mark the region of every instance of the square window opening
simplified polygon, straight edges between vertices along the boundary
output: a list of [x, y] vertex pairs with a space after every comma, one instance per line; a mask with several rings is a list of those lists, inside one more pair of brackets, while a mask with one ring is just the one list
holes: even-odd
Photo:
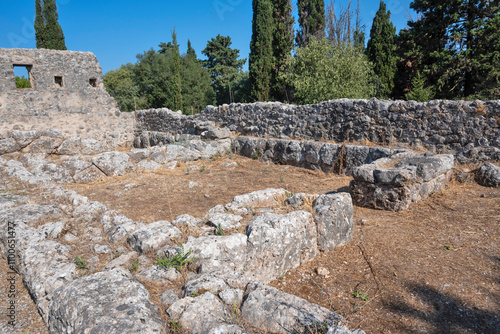
[[97, 79], [93, 78], [89, 79], [89, 85], [94, 88], [98, 87], [97, 86]]
[[56, 86], [57, 87], [61, 87], [59, 88], [63, 87], [63, 77], [61, 76], [54, 76], [54, 82]]
[[21, 89], [32, 88], [31, 80], [30, 75], [32, 65], [13, 65], [13, 69], [14, 71], [16, 88]]

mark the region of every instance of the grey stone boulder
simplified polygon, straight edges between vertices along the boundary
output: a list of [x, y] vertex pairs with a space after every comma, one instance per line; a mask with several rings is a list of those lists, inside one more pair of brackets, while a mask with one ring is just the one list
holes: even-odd
[[419, 181], [422, 182], [428, 182], [445, 173], [450, 170], [454, 168], [454, 159], [453, 155], [449, 154], [441, 154], [439, 155], [428, 156], [414, 157], [404, 159], [396, 165], [396, 167], [409, 166], [413, 166], [417, 167], [416, 173]]
[[166, 162], [176, 160], [185, 162], [188, 161], [193, 161], [197, 160], [201, 158], [201, 154], [198, 152], [179, 145], [166, 145], [165, 150]]
[[317, 245], [317, 235], [316, 226], [311, 213], [304, 211], [295, 211], [288, 214], [282, 215], [271, 213], [265, 213], [256, 217], [248, 224], [247, 229], [248, 242], [247, 259], [244, 272], [257, 281], [267, 283], [279, 277], [286, 272], [299, 266], [313, 259], [316, 255], [318, 250]]
[[202, 221], [202, 220], [188, 214], [182, 214], [184, 215], [177, 216], [172, 222], [172, 224], [178, 227], [183, 227], [194, 228], [199, 227]]
[[491, 163], [485, 163], [477, 170], [476, 174], [476, 178], [479, 184], [484, 186], [491, 187], [500, 188], [500, 167], [497, 166]]
[[162, 294], [160, 298], [163, 306], [167, 308], [169, 307], [180, 299], [178, 291], [174, 289], [169, 289], [162, 293]]
[[50, 313], [48, 319], [49, 331], [53, 333], [114, 333], [118, 334], [127, 333], [166, 333], [165, 326], [159, 318], [159, 310], [149, 299], [149, 294], [145, 287], [135, 280], [131, 279], [130, 274], [124, 268], [113, 269], [83, 277], [59, 289], [55, 292], [50, 305]]
[[34, 153], [48, 153], [50, 154], [56, 151], [56, 150], [60, 145], [62, 143], [62, 139], [57, 138], [53, 137], [41, 136], [41, 137], [35, 140], [28, 146], [23, 149], [23, 152]]
[[38, 243], [34, 243], [21, 254], [20, 271], [23, 277], [25, 284], [34, 300], [41, 315], [46, 323], [48, 319], [49, 307], [49, 303], [52, 299], [52, 295], [56, 289], [61, 287], [74, 280], [78, 275], [78, 270], [71, 257], [71, 246], [66, 245], [53, 241], [45, 240]]
[[103, 214], [100, 221], [103, 227], [104, 232], [108, 234], [108, 240], [112, 243], [121, 243], [125, 241], [128, 237], [130, 235], [137, 230], [146, 226], [146, 224], [142, 222], [136, 222], [132, 220], [118, 212], [113, 210], [109, 210]]
[[139, 256], [138, 252], [133, 251], [131, 251], [120, 255], [119, 256], [108, 263], [105, 268], [108, 269], [112, 269], [118, 267], [122, 267], [127, 265], [134, 260], [136, 260]]
[[[92, 166], [92, 163], [89, 161], [83, 160], [79, 158], [81, 157], [75, 156], [63, 161], [62, 161], [61, 165], [70, 171], [71, 175], [74, 175]], [[104, 175], [103, 173], [99, 171], [100, 173]]]
[[106, 145], [103, 143], [91, 138], [82, 138], [81, 141], [81, 154], [86, 155], [93, 155], [102, 153], [106, 151]]
[[21, 148], [23, 148], [31, 144], [34, 140], [38, 139], [42, 135], [41, 131], [21, 131], [16, 130], [12, 131], [12, 138], [14, 138]]
[[128, 243], [132, 248], [141, 253], [151, 251], [155, 253], [164, 246], [182, 238], [182, 234], [180, 230], [169, 222], [167, 221], [159, 221], [147, 225], [137, 230], [128, 237]]
[[130, 158], [132, 161], [137, 163], [143, 160], [149, 159], [150, 155], [150, 150], [146, 148], [147, 149], [142, 149], [134, 148], [136, 149], [132, 149], [128, 154], [130, 157]]
[[[215, 294], [219, 294], [224, 291], [230, 289], [243, 291], [251, 280], [249, 276], [239, 272], [230, 271], [223, 269], [216, 271], [208, 272], [197, 275], [191, 279], [183, 286], [182, 291], [184, 296], [200, 295], [207, 291]], [[230, 299], [228, 295], [226, 299]]]
[[0, 139], [0, 155], [16, 152], [22, 149], [21, 148], [21, 147], [14, 138], [6, 138], [4, 139]]
[[310, 303], [303, 299], [280, 291], [275, 288], [258, 283], [252, 283], [248, 285], [241, 309], [241, 317], [258, 330], [268, 333], [319, 333], [325, 331], [332, 327], [344, 330], [348, 333], [353, 333], [346, 328], [340, 325], [342, 319], [337, 314], [315, 304]]
[[[242, 271], [246, 258], [247, 236], [240, 233], [236, 233], [226, 236], [204, 236], [197, 238], [189, 237], [187, 242], [183, 246], [185, 253], [192, 251], [188, 259], [194, 259], [193, 266], [198, 268], [198, 272], [201, 273], [216, 271], [223, 269], [230, 271]], [[159, 256], [167, 255], [169, 257], [179, 253], [180, 251], [180, 246], [166, 246], [160, 250], [157, 254]]]
[[148, 282], [150, 284], [156, 284], [165, 285], [172, 282], [179, 280], [182, 276], [175, 268], [169, 268], [167, 269], [156, 266], [151, 266], [146, 268], [139, 271], [135, 276], [139, 280], [144, 282]]
[[190, 333], [195, 334], [208, 333], [211, 329], [227, 323], [228, 319], [230, 319], [230, 315], [223, 303], [216, 296], [209, 292], [207, 292], [195, 298], [189, 297], [181, 299], [170, 306], [167, 310], [169, 317], [179, 322], [182, 326], [182, 328]]
[[247, 334], [247, 332], [242, 328], [236, 325], [221, 325], [214, 327], [209, 329], [209, 330], [204, 332], [204, 334]]
[[240, 223], [243, 219], [243, 217], [238, 215], [230, 214], [218, 214], [211, 216], [208, 222], [206, 223], [216, 228], [220, 227], [224, 231], [233, 229], [238, 227], [242, 225]]
[[86, 183], [90, 183], [98, 181], [106, 177], [106, 173], [105, 175], [100, 169], [93, 165], [91, 165], [91, 166], [83, 170], [76, 173], [73, 177], [74, 182], [83, 184]]
[[301, 209], [305, 206], [312, 205], [319, 195], [318, 194], [314, 194], [296, 193], [298, 194], [293, 194], [293, 195], [286, 199], [286, 203], [291, 206], [295, 209], [297, 210]]
[[14, 223], [22, 222], [28, 225], [36, 224], [48, 219], [54, 220], [59, 219], [63, 217], [63, 213], [57, 206], [53, 205], [27, 204], [26, 204], [9, 209], [7, 213], [11, 218]]
[[133, 165], [129, 161], [130, 157], [126, 153], [120, 152], [106, 152], [96, 156], [93, 160], [93, 164], [97, 167], [104, 173], [108, 176], [119, 176], [124, 175], [129, 172], [133, 170]]
[[63, 155], [73, 155], [80, 154], [82, 149], [81, 140], [79, 137], [73, 137], [63, 141], [56, 151], [56, 154]]
[[232, 210], [237, 212], [241, 208], [268, 208], [282, 203], [288, 197], [285, 189], [281, 189], [268, 188], [268, 189], [256, 191], [250, 193], [237, 196], [234, 197], [231, 203], [230, 203], [224, 208], [228, 211]]
[[398, 167], [383, 169], [374, 169], [373, 174], [375, 183], [386, 184], [392, 184], [401, 187], [407, 184], [413, 183], [417, 181], [417, 166], [402, 166]]
[[201, 136], [205, 139], [212, 139], [210, 140], [217, 139], [223, 139], [230, 138], [232, 134], [232, 132], [227, 128], [221, 128], [210, 126], [208, 130]]
[[40, 165], [31, 170], [33, 174], [41, 178], [50, 180], [52, 182], [59, 184], [69, 184], [74, 182], [73, 178], [68, 170], [61, 166], [53, 163], [46, 164]]
[[338, 193], [336, 194], [324, 194], [319, 196], [313, 204], [314, 218], [317, 225], [318, 241], [320, 249], [327, 251], [343, 245], [352, 240], [353, 228], [353, 203], [350, 194], [346, 193]]
[[154, 161], [146, 160], [141, 160], [137, 165], [138, 170], [147, 171], [155, 171], [159, 170], [163, 168], [163, 165]]
[[235, 307], [239, 307], [239, 306], [243, 300], [244, 290], [238, 289], [228, 288], [219, 292], [219, 298], [227, 305], [234, 308]]

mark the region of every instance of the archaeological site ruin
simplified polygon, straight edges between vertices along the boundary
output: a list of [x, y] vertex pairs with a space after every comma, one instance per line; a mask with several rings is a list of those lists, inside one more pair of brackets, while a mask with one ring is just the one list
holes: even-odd
[[[393, 214], [407, 211], [441, 193], [452, 182], [477, 182], [498, 192], [500, 181], [500, 101], [437, 101], [337, 100], [301, 106], [272, 102], [210, 106], [198, 114], [187, 116], [164, 108], [123, 113], [104, 88], [101, 67], [92, 52], [81, 52], [0, 48], [0, 247], [5, 268], [17, 274], [17, 286], [24, 285], [47, 331], [51, 333], [164, 333], [179, 330], [189, 333], [364, 333], [363, 322], [354, 328], [343, 313], [276, 288], [278, 282], [307, 264], [349, 246], [359, 229], [355, 217], [356, 210], [379, 210]], [[121, 181], [119, 196], [148, 174], [160, 178], [171, 173], [201, 175], [210, 163], [218, 160], [233, 181], [241, 174], [234, 156], [267, 166], [292, 166], [323, 175], [350, 177], [348, 186], [320, 193], [263, 186], [206, 209], [198, 217], [186, 211], [167, 219], [166, 215], [147, 222], [131, 218], [119, 209], [90, 198], [97, 190]], [[16, 88], [14, 67], [26, 68], [31, 88]], [[184, 187], [195, 190], [202, 187], [195, 179]], [[494, 234], [499, 224], [498, 217], [492, 219]], [[373, 278], [378, 277], [367, 256]], [[0, 330], [10, 330], [5, 321]], [[89, 189], [85, 196], [78, 189]], [[280, 173], [280, 183], [287, 176]]]

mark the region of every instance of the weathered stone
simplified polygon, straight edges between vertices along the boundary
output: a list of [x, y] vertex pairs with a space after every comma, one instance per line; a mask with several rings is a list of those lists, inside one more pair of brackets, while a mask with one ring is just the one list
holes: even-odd
[[166, 161], [171, 161], [176, 160], [185, 162], [186, 161], [193, 161], [197, 160], [201, 158], [201, 154], [200, 153], [178, 145], [169, 145], [165, 147]]
[[112, 251], [110, 247], [106, 245], [94, 245], [94, 247], [93, 248], [95, 253], [100, 254], [108, 254], [112, 252]]
[[243, 218], [242, 216], [230, 214], [217, 214], [212, 216], [211, 216], [209, 221], [207, 223], [212, 226], [216, 228], [220, 228], [225, 231], [233, 229], [238, 227], [241, 226], [240, 222]]
[[496, 166], [491, 163], [486, 163], [479, 168], [476, 173], [476, 177], [479, 183], [484, 186], [491, 187], [500, 188], [500, 167]]
[[141, 228], [146, 226], [146, 224], [142, 222], [135, 222], [118, 212], [113, 210], [109, 210], [101, 216], [101, 223], [103, 227], [104, 232], [108, 234], [108, 240], [112, 243], [120, 243], [125, 241], [129, 235], [130, 235], [135, 231]]
[[421, 182], [428, 182], [452, 169], [454, 166], [454, 159], [453, 155], [448, 154], [448, 155], [443, 154], [441, 155], [428, 156], [420, 157], [414, 157], [402, 160], [397, 166], [398, 167], [409, 165], [410, 166], [416, 166], [417, 168], [416, 172], [417, 176]]
[[73, 177], [74, 182], [79, 183], [89, 183], [98, 181], [106, 177], [106, 173], [105, 175], [100, 169], [93, 165], [91, 165], [91, 166], [81, 171], [76, 173]]
[[92, 160], [95, 166], [104, 173], [108, 176], [120, 176], [125, 174], [133, 169], [133, 165], [129, 161], [129, 157], [126, 153], [118, 152], [107, 152], [99, 155]]
[[65, 160], [61, 162], [62, 166], [70, 171], [71, 174], [74, 175], [92, 166], [92, 163], [88, 161], [82, 160], [77, 156]]
[[80, 154], [80, 153], [82, 149], [81, 139], [78, 137], [72, 137], [62, 142], [62, 143], [57, 150], [56, 153], [60, 155], [71, 155]]
[[208, 292], [195, 298], [189, 297], [184, 298], [176, 302], [171, 306], [167, 310], [169, 317], [178, 321], [182, 324], [182, 328], [194, 334], [203, 333], [207, 332], [211, 329], [224, 324], [230, 316], [223, 303], [215, 296]]
[[[318, 305], [309, 303], [305, 300], [300, 298], [280, 291], [275, 288], [257, 283], [251, 283], [247, 289], [241, 308], [241, 317], [251, 324], [257, 329], [269, 333], [311, 332], [313, 333], [326, 331], [333, 326], [346, 331], [344, 333], [353, 333], [346, 328], [340, 325], [342, 319], [338, 315]], [[359, 334], [364, 333], [360, 330]]]
[[16, 152], [20, 150], [21, 150], [21, 146], [17, 143], [15, 139], [11, 138], [8, 138], [4, 139], [0, 139], [0, 155]]
[[83, 277], [59, 289], [55, 292], [50, 305], [50, 313], [48, 319], [49, 331], [57, 333], [165, 333], [165, 327], [159, 319], [159, 312], [156, 306], [150, 302], [148, 291], [138, 282], [130, 278], [130, 273], [121, 268], [113, 269]]
[[151, 284], [158, 284], [165, 285], [170, 282], [174, 282], [180, 279], [183, 276], [174, 268], [165, 269], [157, 266], [151, 266], [140, 271], [135, 275], [138, 280], [147, 282]]
[[21, 148], [23, 148], [29, 145], [35, 140], [39, 138], [42, 134], [41, 131], [21, 131], [16, 130], [12, 131], [12, 138], [14, 138]]
[[112, 269], [120, 266], [124, 266], [134, 260], [138, 258], [139, 254], [135, 251], [131, 251], [124, 254], [119, 255], [119, 256], [108, 263], [105, 268], [108, 269]]
[[41, 137], [33, 141], [30, 145], [23, 149], [23, 152], [36, 153], [47, 153], [52, 154], [59, 147], [62, 142], [62, 139], [55, 138], [53, 137], [41, 136]]
[[154, 171], [159, 170], [163, 168], [163, 165], [158, 163], [154, 161], [145, 160], [141, 160], [137, 165], [137, 167], [139, 170], [150, 171]]
[[234, 308], [238, 308], [241, 303], [243, 299], [244, 290], [238, 289], [227, 288], [227, 289], [222, 290], [219, 294], [220, 299], [227, 305]]
[[317, 253], [317, 232], [311, 213], [304, 211], [296, 211], [285, 215], [280, 215], [272, 213], [265, 213], [256, 217], [248, 224], [247, 229], [248, 242], [247, 259], [244, 272], [257, 281], [266, 283], [277, 278], [288, 271], [297, 267], [309, 261], [315, 257]]
[[[183, 245], [185, 253], [192, 251], [188, 259], [195, 258], [194, 266], [199, 268], [198, 272], [202, 273], [220, 270], [223, 269], [235, 271], [242, 271], [246, 258], [247, 236], [243, 234], [238, 233], [226, 236], [205, 236], [197, 238], [189, 237], [187, 242]], [[170, 256], [180, 252], [180, 247], [166, 246], [157, 253], [160, 256], [167, 254]]]
[[225, 139], [230, 137], [231, 136], [231, 132], [228, 128], [224, 128], [210, 127], [209, 129], [204, 136], [207, 139]]
[[156, 252], [161, 248], [177, 239], [178, 240], [182, 238], [182, 234], [180, 230], [167, 221], [159, 221], [147, 225], [137, 230], [128, 238], [128, 242], [131, 247], [141, 253], [147, 252], [149, 251]]
[[180, 299], [179, 297], [179, 293], [175, 290], [173, 289], [169, 289], [162, 293], [162, 294], [160, 298], [163, 306], [167, 308], [169, 307]]
[[104, 143], [92, 138], [82, 138], [81, 141], [81, 153], [85, 155], [92, 155], [99, 154], [105, 152], [106, 148], [106, 146]]
[[287, 191], [284, 189], [278, 189], [268, 188], [268, 189], [256, 191], [246, 194], [237, 196], [233, 198], [232, 202], [228, 205], [226, 205], [226, 210], [231, 211], [240, 208], [259, 208], [263, 207], [267, 208], [271, 207], [275, 205], [280, 205], [287, 197]]
[[352, 240], [353, 226], [353, 205], [351, 197], [348, 193], [340, 193], [336, 194], [328, 194], [320, 195], [313, 204], [314, 218], [317, 225], [318, 241], [319, 246], [322, 250], [327, 251], [343, 245]]
[[144, 160], [149, 159], [150, 155], [150, 150], [148, 149], [133, 149], [127, 154], [129, 155], [131, 160], [137, 163], [142, 160]]
[[51, 163], [40, 165], [33, 169], [33, 174], [41, 178], [50, 180], [52, 182], [59, 184], [65, 184], [74, 183], [73, 178], [68, 170], [61, 166]]
[[39, 311], [46, 323], [48, 320], [49, 306], [49, 302], [53, 299], [52, 295], [56, 289], [75, 279], [78, 275], [76, 266], [70, 256], [71, 246], [61, 244], [54, 241], [42, 241], [29, 246], [21, 255], [21, 260], [20, 269], [27, 287], [31, 295], [34, 299]]
[[201, 224], [202, 220], [194, 217], [188, 214], [184, 214], [184, 215], [177, 216], [172, 222], [172, 224], [178, 227], [186, 226], [189, 227], [193, 228], [197, 227]]

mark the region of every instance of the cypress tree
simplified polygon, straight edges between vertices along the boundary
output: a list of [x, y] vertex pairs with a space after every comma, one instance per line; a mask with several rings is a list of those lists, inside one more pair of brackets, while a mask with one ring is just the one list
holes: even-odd
[[197, 60], [196, 51], [195, 53], [194, 47], [193, 49], [190, 41], [188, 38], [187, 49], [187, 55], [191, 56], [195, 60]]
[[250, 48], [249, 67], [251, 88], [250, 92], [252, 100], [259, 101], [267, 101], [270, 97], [271, 79], [273, 63], [273, 32], [274, 28], [273, 21], [273, 7], [270, 0], [253, 0], [253, 9], [252, 36]]
[[397, 68], [396, 47], [396, 30], [391, 21], [390, 20], [390, 11], [386, 11], [386, 4], [381, 0], [379, 9], [375, 15], [370, 33], [370, 39], [368, 42], [366, 52], [369, 59], [374, 65], [374, 70], [375, 72], [381, 80], [384, 97], [389, 97], [393, 95], [394, 85], [394, 80]]
[[324, 0], [298, 0], [299, 30], [297, 35], [296, 42], [299, 47], [306, 44], [311, 36], [319, 38], [323, 38], [325, 34], [325, 5]]
[[58, 21], [58, 15], [56, 1], [54, 0], [44, 0], [43, 10], [43, 14], [45, 19], [45, 25], [46, 29], [47, 41], [46, 47], [49, 49], [60, 50], [67, 50], [65, 43], [64, 35], [61, 27]]
[[36, 0], [35, 2], [36, 14], [34, 26], [35, 31], [36, 43], [36, 48], [47, 48], [47, 36], [44, 17], [43, 13], [42, 8], [41, 0]]
[[181, 69], [181, 61], [179, 47], [175, 30], [175, 26], [172, 33], [172, 57], [173, 55], [171, 68], [172, 72], [173, 82], [172, 105], [172, 109], [177, 110], [182, 109], [182, 91], [180, 71]]
[[292, 16], [292, 7], [291, 0], [275, 0], [273, 4], [274, 32], [273, 37], [273, 62], [271, 86], [271, 94], [276, 100], [283, 101], [289, 101], [288, 87], [284, 81], [284, 75], [286, 71], [286, 62], [290, 55], [293, 48], [294, 35], [293, 28], [294, 20]]

